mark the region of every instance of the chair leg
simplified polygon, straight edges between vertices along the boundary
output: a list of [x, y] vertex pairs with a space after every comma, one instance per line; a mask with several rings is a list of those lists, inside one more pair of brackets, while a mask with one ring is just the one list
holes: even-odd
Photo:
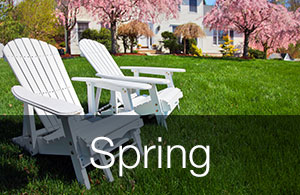
[[162, 126], [164, 126], [167, 131], [168, 129], [166, 119], [167, 118], [163, 118], [162, 121]]
[[156, 117], [158, 125], [160, 125], [164, 127], [168, 130], [168, 129], [165, 116], [163, 115], [156, 115]]
[[77, 179], [79, 183], [85, 185], [87, 189], [90, 189], [91, 188], [87, 172], [85, 168], [82, 168], [80, 161], [80, 160], [77, 156], [77, 155], [73, 154], [75, 155], [71, 155], [71, 157], [73, 165]]
[[132, 136], [137, 145], [141, 156], [145, 155], [144, 154], [142, 145], [140, 135], [140, 131], [139, 129], [135, 131], [132, 133]]
[[[110, 169], [111, 168], [106, 168], [108, 169], [103, 169], [104, 172], [109, 181], [109, 182], [113, 182], [114, 180], [112, 173]], [[107, 160], [104, 155], [98, 155], [100, 156], [99, 161], [100, 159], [100, 163], [103, 167], [103, 165], [107, 165], [108, 164]]]

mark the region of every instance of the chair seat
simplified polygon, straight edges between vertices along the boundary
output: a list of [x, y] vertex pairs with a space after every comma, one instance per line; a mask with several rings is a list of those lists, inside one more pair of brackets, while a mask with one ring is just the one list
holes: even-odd
[[[95, 137], [104, 136], [111, 137], [108, 135], [114, 132], [114, 131], [119, 129], [129, 124], [139, 120], [141, 118], [133, 111], [126, 111], [128, 112], [124, 112], [111, 116], [107, 116], [102, 118], [100, 117], [91, 117], [84, 119], [80, 119], [83, 117], [81, 116], [76, 116], [75, 115], [74, 120], [78, 122], [73, 123], [75, 124], [73, 128], [76, 133], [77, 137], [78, 137], [85, 141], [87, 144], [92, 142], [92, 141]], [[47, 135], [42, 137], [44, 141], [48, 142], [46, 143], [52, 142], [61, 138], [65, 137], [64, 131], [61, 127], [60, 129]], [[102, 131], [99, 131], [97, 127], [101, 127]]]
[[[158, 95], [161, 102], [163, 111], [166, 112], [172, 111], [178, 104], [179, 103], [179, 99], [183, 97], [183, 95], [180, 89], [176, 88], [167, 88], [158, 92]], [[136, 109], [136, 107], [140, 107], [150, 103], [151, 101], [151, 97], [148, 95], [140, 95], [142, 96], [137, 96], [131, 101], [133, 101], [133, 105]]]
[[[141, 127], [143, 123], [139, 116], [133, 111], [129, 111], [131, 112], [118, 114], [112, 116], [108, 116], [97, 121], [92, 121], [88, 120], [83, 123], [81, 122], [85, 128], [80, 128], [80, 132], [77, 132], [77, 136], [82, 139], [85, 143], [89, 145], [92, 142], [94, 138], [101, 136], [107, 137], [113, 140], [122, 137], [122, 132], [123, 130], [125, 135], [127, 128], [123, 129], [123, 127], [134, 124], [135, 127], [132, 129], [137, 129]], [[101, 131], [95, 129], [99, 129], [97, 127], [101, 128]]]

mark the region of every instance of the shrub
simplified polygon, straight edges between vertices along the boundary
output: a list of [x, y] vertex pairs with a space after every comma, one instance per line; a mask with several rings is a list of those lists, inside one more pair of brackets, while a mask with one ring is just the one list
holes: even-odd
[[169, 49], [171, 54], [176, 53], [180, 53], [181, 49], [181, 47], [179, 43], [178, 42], [178, 38], [171, 32], [166, 31], [161, 34], [163, 39], [163, 44], [165, 48]]
[[290, 44], [288, 48], [288, 49], [281, 48], [278, 52], [283, 53], [287, 53], [293, 58], [300, 58], [300, 40], [295, 44]]
[[[197, 43], [196, 39], [189, 39], [185, 40], [187, 41], [187, 46], [186, 47], [187, 51], [189, 54], [193, 54], [192, 51], [193, 50], [192, 47], [194, 44], [197, 48]], [[182, 46], [183, 48], [183, 45]]]
[[24, 30], [24, 34], [21, 35], [24, 36], [40, 40], [45, 41], [51, 44], [55, 43], [54, 37], [58, 34], [59, 30], [58, 25], [58, 20], [55, 14], [56, 0], [22, 0], [24, 1], [19, 1], [14, 10], [15, 17], [21, 24], [25, 26]]
[[110, 51], [111, 51], [111, 35], [110, 30], [109, 30], [105, 28], [101, 28], [101, 30], [100, 31], [96, 30], [88, 29], [82, 32], [80, 39], [84, 39], [83, 38], [95, 40], [101, 43]]
[[2, 22], [0, 22], [0, 43], [4, 44], [4, 45], [8, 43], [8, 42], [17, 38], [20, 38], [24, 36], [26, 37], [27, 36], [24, 32], [25, 26], [23, 25], [19, 22], [10, 17], [6, 17], [4, 21]]
[[296, 58], [300, 58], [300, 41], [298, 41], [297, 44], [294, 45], [292, 44], [289, 45], [289, 49], [288, 49], [287, 53], [289, 53], [291, 57]]
[[203, 56], [202, 51], [202, 49], [197, 47], [195, 44], [192, 44], [190, 51], [191, 54], [195, 56], [202, 57]]
[[256, 59], [264, 59], [264, 55], [265, 56], [263, 51], [257, 50], [258, 49], [249, 48], [249, 56]]
[[[123, 40], [125, 40], [124, 37], [128, 37], [130, 45], [130, 50], [132, 54], [133, 52], [133, 50], [136, 45], [138, 46], [139, 49], [142, 45], [140, 44], [137, 45], [138, 42], [138, 38], [142, 37], [140, 36], [150, 37], [154, 36], [153, 32], [152, 32], [147, 23], [144, 23], [137, 20], [134, 20], [130, 22], [125, 24], [120, 25], [118, 29], [118, 36], [123, 36]], [[126, 48], [124, 44], [128, 44], [123, 42], [124, 48]]]
[[65, 47], [65, 42], [62, 42], [58, 45], [61, 47]]
[[224, 42], [225, 40], [224, 44], [222, 44], [220, 45], [221, 49], [221, 53], [223, 54], [223, 57], [233, 57], [235, 52], [239, 49], [235, 49], [234, 45], [230, 44], [234, 41], [230, 39], [229, 35], [227, 35], [223, 37]]
[[84, 38], [88, 39], [97, 40], [99, 37], [99, 32], [97, 30], [91, 29], [86, 29], [86, 30], [82, 32], [81, 37], [78, 39], [84, 39]]

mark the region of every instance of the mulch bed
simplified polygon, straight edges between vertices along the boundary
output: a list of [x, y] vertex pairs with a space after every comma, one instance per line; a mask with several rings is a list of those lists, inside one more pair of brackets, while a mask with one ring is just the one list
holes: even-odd
[[80, 55], [75, 55], [65, 54], [60, 56], [62, 57], [60, 58], [65, 59], [71, 59], [76, 57], [80, 57]]
[[[123, 53], [116, 53], [118, 54], [114, 54], [114, 56], [146, 56], [146, 54], [136, 53], [125, 53], [127, 54]], [[75, 55], [65, 54], [60, 56], [62, 57], [60, 58], [65, 59], [70, 59], [78, 57], [80, 57], [80, 55]]]
[[114, 54], [114, 56], [146, 56], [146, 54], [136, 53], [116, 53], [118, 54]]
[[188, 54], [171, 54], [177, 56], [181, 56], [192, 57], [194, 55]]

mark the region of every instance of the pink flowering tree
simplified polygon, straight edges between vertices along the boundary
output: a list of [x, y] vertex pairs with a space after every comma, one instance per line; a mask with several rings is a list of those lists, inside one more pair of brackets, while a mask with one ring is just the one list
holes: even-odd
[[57, 16], [59, 19], [62, 25], [64, 26], [66, 35], [66, 40], [65, 44], [66, 46], [66, 52], [67, 54], [71, 54], [70, 42], [71, 36], [71, 32], [75, 26], [77, 22], [77, 16], [79, 12], [81, 5], [82, 0], [56, 0], [57, 2]]
[[271, 3], [266, 0], [216, 0], [216, 4], [212, 10], [204, 17], [204, 24], [212, 29], [217, 29], [224, 30], [231, 29], [239, 33], [244, 33], [244, 41], [243, 56], [247, 58], [248, 53], [250, 37], [253, 33], [263, 26], [270, 17], [273, 11], [272, 7], [273, 3]]
[[[268, 51], [272, 52], [276, 52], [277, 49], [281, 48], [288, 49], [289, 44], [296, 44], [300, 37], [300, 19], [298, 17], [296, 12], [289, 12], [284, 6], [280, 5], [273, 5], [273, 11], [270, 16], [268, 20], [264, 21], [262, 26], [255, 31], [250, 38], [250, 46], [257, 49], [264, 51], [264, 57], [267, 58]], [[299, 16], [299, 11], [298, 14]]]
[[177, 17], [179, 9], [179, 4], [181, 4], [182, 0], [86, 0], [85, 6], [89, 12], [99, 19], [99, 21], [103, 26], [107, 26], [111, 29], [112, 45], [112, 53], [116, 53], [116, 43], [117, 38], [116, 34], [117, 30], [117, 25], [121, 23], [129, 21], [134, 19], [139, 20], [145, 22], [154, 22], [158, 21], [160, 16], [167, 19]]

